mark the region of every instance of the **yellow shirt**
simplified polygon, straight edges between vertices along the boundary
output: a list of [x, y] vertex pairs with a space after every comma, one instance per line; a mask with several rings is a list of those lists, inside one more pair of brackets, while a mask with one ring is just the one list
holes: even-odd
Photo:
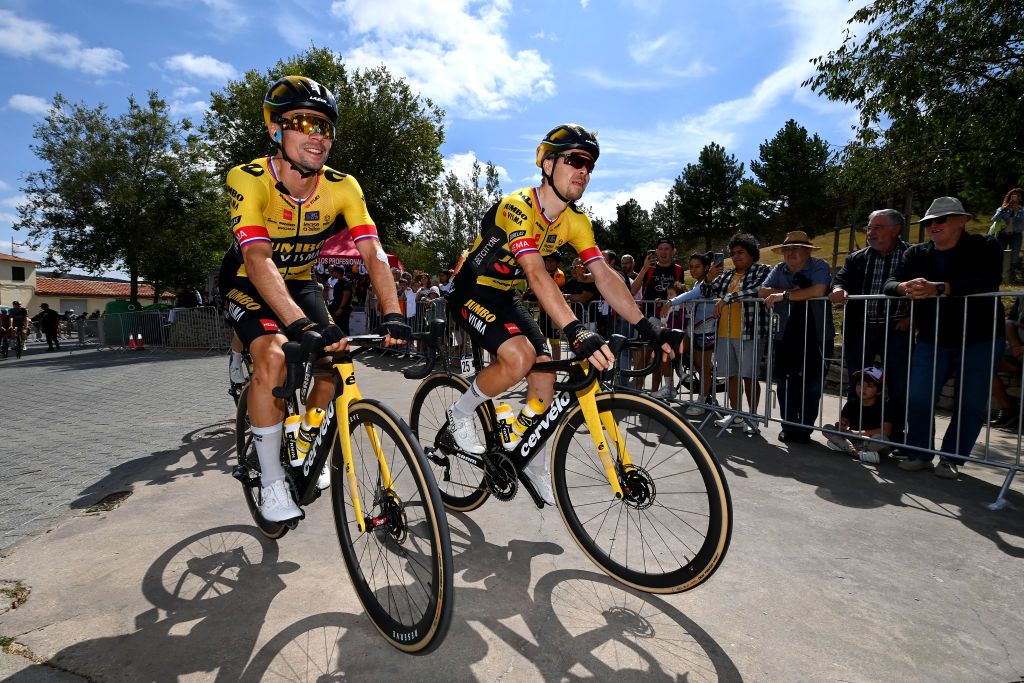
[[[718, 333], [719, 338], [742, 339], [742, 303], [737, 301], [724, 306], [723, 314], [719, 320]], [[734, 293], [738, 291], [744, 274], [738, 271], [733, 273], [728, 288], [728, 293]]]

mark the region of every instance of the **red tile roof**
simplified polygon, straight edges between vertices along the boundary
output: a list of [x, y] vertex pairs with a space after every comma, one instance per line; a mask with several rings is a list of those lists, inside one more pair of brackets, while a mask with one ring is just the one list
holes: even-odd
[[[130, 294], [130, 283], [124, 282], [108, 282], [59, 278], [37, 277], [36, 294], [43, 296], [64, 296], [128, 298]], [[154, 291], [152, 285], [139, 283], [138, 294], [139, 298], [152, 298]], [[174, 296], [169, 292], [164, 292], [162, 297], [167, 298]]]
[[29, 263], [39, 265], [40, 262], [33, 260], [20, 257], [8, 254], [4, 254], [0, 253], [0, 260], [7, 261], [25, 263]]

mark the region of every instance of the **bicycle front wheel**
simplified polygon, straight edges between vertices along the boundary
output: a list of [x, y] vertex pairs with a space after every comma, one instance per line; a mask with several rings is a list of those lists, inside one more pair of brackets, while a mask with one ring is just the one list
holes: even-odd
[[[470, 386], [467, 380], [458, 375], [434, 374], [424, 379], [415, 391], [410, 410], [410, 426], [414, 435], [425, 450], [444, 504], [450, 510], [468, 512], [480, 507], [490, 495], [484, 480], [484, 471], [442, 447], [439, 437], [447, 424], [447, 410]], [[490, 427], [487, 411], [481, 405], [476, 412], [476, 421], [478, 436], [482, 443], [486, 443], [486, 434]]]
[[[358, 597], [375, 627], [391, 645], [410, 654], [426, 654], [442, 643], [450, 623], [453, 606], [453, 564], [447, 521], [435, 483], [420, 448], [407, 425], [384, 405], [368, 399], [351, 404], [349, 422], [354, 474], [366, 532], [359, 532], [349, 478], [345, 471], [340, 447], [335, 449], [331, 469], [333, 508], [341, 551]], [[386, 487], [380, 461], [385, 462], [392, 484]]]
[[[691, 589], [707, 580], [722, 562], [730, 542], [732, 521], [731, 500], [726, 480], [707, 443], [681, 418], [661, 404], [636, 395], [623, 393], [598, 395], [597, 404], [602, 416], [609, 414], [623, 440], [619, 447], [608, 438], [624, 496], [616, 500], [579, 405], [569, 412], [555, 437], [551, 467], [557, 503], [567, 528], [581, 549], [611, 577], [636, 589], [656, 593], [677, 593]], [[633, 465], [623, 465], [622, 452], [628, 453]]]

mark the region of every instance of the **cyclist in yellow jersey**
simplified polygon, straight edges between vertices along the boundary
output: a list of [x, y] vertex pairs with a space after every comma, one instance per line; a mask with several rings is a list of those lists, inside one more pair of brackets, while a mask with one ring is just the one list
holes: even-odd
[[[589, 218], [573, 204], [583, 196], [601, 150], [595, 135], [581, 126], [564, 123], [548, 133], [537, 148], [536, 165], [542, 169], [541, 186], [519, 189], [495, 204], [482, 219], [481, 230], [459, 264], [448, 306], [454, 317], [477, 343], [496, 359], [476, 376], [472, 387], [448, 409], [448, 435], [460, 450], [482, 455], [486, 449], [477, 436], [473, 420], [475, 408], [527, 376], [529, 401], [541, 400], [546, 407], [552, 402], [554, 377], [549, 373], [528, 373], [535, 362], [550, 360], [550, 348], [537, 324], [514, 294], [515, 282], [525, 279], [556, 327], [561, 329], [576, 357], [588, 359], [596, 368], [607, 369], [614, 361], [605, 340], [585, 327], [574, 315], [544, 267], [543, 258], [565, 244], [575, 249], [594, 277], [595, 284], [609, 305], [648, 339], [662, 343], [664, 352], [669, 355], [682, 339], [644, 317], [622, 279], [604, 261], [595, 239]], [[547, 504], [554, 505], [545, 457], [532, 459], [525, 472]]]
[[[227, 314], [241, 341], [251, 349], [253, 372], [248, 398], [249, 419], [261, 470], [261, 515], [269, 521], [280, 522], [302, 515], [288, 488], [279, 455], [284, 415], [283, 401], [274, 397], [271, 390], [283, 383], [285, 371], [282, 347], [286, 340], [300, 340], [308, 330], [321, 334], [327, 351], [343, 351], [348, 347], [343, 334], [330, 317], [311, 271], [325, 239], [348, 228], [381, 299], [388, 345], [408, 342], [412, 333], [401, 316], [387, 261], [356, 179], [324, 166], [332, 145], [338, 114], [334, 95], [317, 82], [302, 76], [287, 76], [270, 85], [262, 109], [268, 133], [278, 148], [276, 156], [258, 159], [230, 170], [226, 179], [234, 243], [223, 260], [219, 284], [227, 300]], [[308, 400], [308, 406], [326, 408], [335, 390], [328, 379], [317, 379]], [[330, 482], [321, 474], [321, 488]]]

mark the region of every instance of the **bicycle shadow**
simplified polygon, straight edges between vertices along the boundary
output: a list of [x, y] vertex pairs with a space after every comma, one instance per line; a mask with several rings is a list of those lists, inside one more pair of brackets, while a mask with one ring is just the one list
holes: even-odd
[[176, 449], [156, 451], [148, 455], [122, 462], [112, 467], [106, 475], [80, 492], [77, 499], [70, 503], [70, 509], [80, 509], [89, 507], [112, 492], [130, 489], [136, 485], [151, 486], [165, 485], [186, 477], [201, 477], [208, 473], [229, 473], [236, 446], [234, 422], [229, 420], [207, 425], [186, 433], [182, 438], [180, 446]]
[[[49, 659], [51, 665], [95, 680], [174, 681], [193, 674], [212, 680], [238, 681], [254, 648], [272, 601], [286, 586], [282, 576], [300, 568], [294, 562], [279, 562], [276, 543], [265, 540], [253, 526], [229, 525], [193, 534], [170, 547], [147, 569], [142, 582], [142, 594], [154, 607], [135, 616], [135, 631], [126, 635], [89, 639], [65, 648]], [[9, 681], [35, 681], [26, 669], [24, 679], [15, 674]]]
[[[817, 497], [836, 505], [867, 510], [885, 507], [911, 508], [950, 518], [992, 542], [994, 546], [1011, 557], [1024, 557], [1024, 518], [1012, 513], [987, 511], [983, 505], [996, 499], [1000, 487], [987, 481], [970, 476], [971, 465], [956, 483], [940, 481], [931, 475], [899, 470], [892, 461], [873, 466], [864, 464], [830, 450], [816, 440], [810, 444], [790, 444], [787, 449], [769, 442], [765, 434], [753, 438], [734, 436], [713, 441], [723, 466], [734, 474], [749, 466], [768, 476], [791, 479], [814, 487]], [[1024, 507], [1024, 493], [1010, 489], [1005, 498], [1018, 509]], [[1020, 541], [1014, 544], [1012, 536]]]
[[[661, 597], [634, 591], [595, 571], [559, 569], [543, 575], [531, 592], [531, 566], [537, 557], [562, 554], [563, 548], [553, 543], [514, 539], [503, 545], [487, 542], [481, 527], [464, 514], [448, 512], [457, 580], [454, 618], [446, 640], [436, 652], [422, 657], [378, 656], [383, 644], [364, 616], [336, 612], [309, 616], [289, 625], [258, 650], [241, 680], [335, 681], [352, 679], [447, 681], [486, 679], [495, 666], [515, 679], [559, 681], [587, 678], [622, 681], [743, 680], [730, 658], [704, 630]], [[512, 663], [507, 651], [490, 652], [496, 637], [517, 657]]]

